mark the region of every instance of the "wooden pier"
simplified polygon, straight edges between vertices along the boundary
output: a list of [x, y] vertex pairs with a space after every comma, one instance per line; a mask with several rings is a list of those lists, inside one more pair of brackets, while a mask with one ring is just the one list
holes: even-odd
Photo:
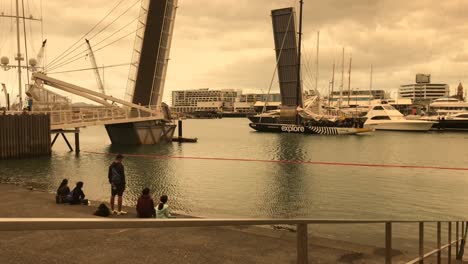
[[47, 155], [51, 154], [50, 121], [50, 116], [43, 114], [31, 114], [18, 114], [10, 115], [8, 114], [0, 115], [0, 160], [6, 159], [27, 158]]

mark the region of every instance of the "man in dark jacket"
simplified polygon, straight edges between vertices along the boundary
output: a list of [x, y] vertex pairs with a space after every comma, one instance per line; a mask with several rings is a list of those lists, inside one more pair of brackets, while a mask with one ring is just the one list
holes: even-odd
[[[128, 213], [122, 210], [122, 198], [126, 183], [124, 169], [124, 167], [122, 163], [123, 157], [121, 154], [118, 154], [114, 162], [109, 166], [108, 177], [109, 182], [111, 185], [111, 194], [110, 205], [112, 213], [120, 215]], [[118, 211], [114, 210], [114, 203], [116, 194], [118, 197]]]
[[148, 188], [144, 188], [146, 189], [143, 189], [142, 195], [139, 197], [136, 208], [137, 212], [137, 216], [140, 218], [151, 218], [156, 216], [155, 205], [154, 207], [154, 202], [150, 194], [150, 189]]

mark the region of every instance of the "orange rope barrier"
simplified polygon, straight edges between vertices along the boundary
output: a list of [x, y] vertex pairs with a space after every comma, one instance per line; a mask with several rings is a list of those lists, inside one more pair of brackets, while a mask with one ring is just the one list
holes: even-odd
[[[205, 157], [179, 156], [165, 156], [159, 155], [137, 154], [123, 154], [124, 156], [135, 157], [151, 158], [156, 159], [183, 159], [204, 160], [227, 161], [257, 162], [277, 163], [296, 164], [304, 164], [323, 165], [346, 166], [371, 167], [395, 168], [416, 169], [428, 169], [447, 170], [468, 171], [468, 168], [458, 167], [425, 166], [417, 165], [408, 165], [386, 164], [372, 164], [360, 163], [338, 162], [311, 161], [287, 160], [267, 160], [257, 159], [235, 158], [227, 158]], [[117, 155], [117, 153], [106, 153], [87, 151], [82, 151], [89, 154], [108, 155]]]

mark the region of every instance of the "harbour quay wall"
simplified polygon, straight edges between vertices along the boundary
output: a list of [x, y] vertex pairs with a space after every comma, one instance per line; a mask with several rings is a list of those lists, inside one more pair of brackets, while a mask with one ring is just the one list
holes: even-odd
[[45, 114], [32, 114], [26, 113], [24, 114], [6, 114], [0, 115], [0, 160], [26, 158], [49, 155], [51, 154], [50, 121], [50, 116]]

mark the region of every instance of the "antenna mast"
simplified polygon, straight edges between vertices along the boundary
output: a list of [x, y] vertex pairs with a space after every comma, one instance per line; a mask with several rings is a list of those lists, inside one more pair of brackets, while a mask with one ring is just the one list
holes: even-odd
[[23, 107], [22, 87], [21, 68], [21, 60], [23, 60], [21, 53], [20, 44], [20, 29], [19, 4], [19, 0], [16, 0], [16, 13], [17, 33], [17, 55], [15, 58], [18, 62], [18, 74], [19, 94], [19, 105], [21, 111]]

